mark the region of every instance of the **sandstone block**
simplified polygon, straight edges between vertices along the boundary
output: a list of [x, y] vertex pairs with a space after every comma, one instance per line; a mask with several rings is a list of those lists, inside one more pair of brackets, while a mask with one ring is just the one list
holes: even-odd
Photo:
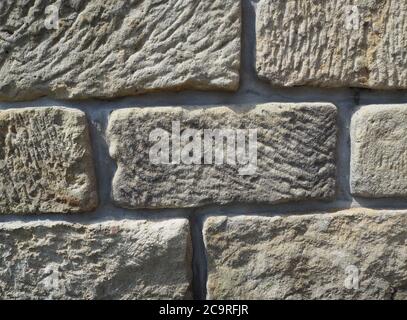
[[95, 209], [98, 202], [91, 146], [86, 115], [81, 111], [74, 109], [45, 107], [47, 108], [35, 108], [13, 109], [0, 111], [0, 214], [53, 213], [69, 213], [87, 211]]
[[379, 0], [364, 1], [342, 0], [319, 1], [311, 0], [261, 0], [257, 6], [256, 36], [257, 50], [256, 64], [259, 77], [277, 86], [292, 86], [305, 85], [329, 87], [363, 87], [377, 89], [407, 89], [407, 19], [407, 3], [403, 1]]
[[364, 209], [354, 209], [332, 214], [319, 214], [295, 216], [258, 217], [254, 216], [222, 217], [210, 217], [205, 221], [204, 232], [208, 264], [208, 297], [212, 299], [407, 299], [407, 249], [407, 212], [389, 212]]
[[[335, 192], [336, 107], [330, 104], [267, 104], [254, 106], [236, 106], [205, 108], [138, 108], [117, 110], [111, 114], [107, 133], [112, 158], [116, 160], [118, 167], [113, 180], [113, 199], [119, 206], [130, 208], [192, 207], [209, 204], [228, 204], [233, 202], [272, 203], [309, 199], [330, 199]], [[157, 139], [165, 144], [160, 147], [162, 163], [152, 161], [151, 152], [157, 149]], [[220, 134], [220, 141], [207, 135], [208, 130], [229, 130], [225, 135]], [[247, 157], [248, 162], [240, 161], [239, 150]], [[194, 144], [199, 143], [197, 149], [190, 148], [191, 137]], [[187, 150], [187, 161], [180, 161], [180, 155], [185, 155]], [[152, 136], [158, 129], [161, 137]], [[244, 139], [239, 140], [239, 135], [242, 131]], [[224, 156], [222, 162], [216, 157]], [[255, 150], [250, 148], [256, 146]]]
[[12, 222], [0, 224], [0, 299], [177, 299], [190, 298], [190, 283], [191, 279], [190, 262], [191, 258], [188, 221], [184, 219], [173, 219], [166, 221], [157, 222], [141, 221], [129, 221], [105, 222], [87, 225], [82, 225], [63, 222], [34, 222], [26, 223]]
[[144, 0], [136, 1], [122, 0], [58, 1], [54, 3], [44, 1], [0, 0], [0, 88], [0, 100], [25, 100], [45, 96], [68, 99], [75, 98], [127, 96], [160, 90], [181, 90], [188, 89], [211, 90], [236, 90], [239, 83], [241, 14], [240, 0], [170, 0], [166, 1]]
[[380, 198], [387, 197], [403, 197], [407, 196], [407, 105], [372, 105], [363, 107], [354, 114], [351, 125], [351, 188], [352, 194], [359, 196]]

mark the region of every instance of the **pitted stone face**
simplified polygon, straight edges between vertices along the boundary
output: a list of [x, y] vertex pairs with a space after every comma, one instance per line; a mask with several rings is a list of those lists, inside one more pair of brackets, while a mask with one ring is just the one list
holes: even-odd
[[367, 209], [352, 209], [331, 214], [326, 213], [292, 216], [260, 217], [252, 216], [222, 217], [209, 217], [204, 224], [204, 237], [208, 266], [208, 278], [207, 287], [208, 299], [407, 299], [407, 273], [406, 269], [407, 253], [406, 247], [407, 241], [407, 212], [376, 211]]
[[211, 90], [236, 90], [239, 83], [240, 53], [241, 7], [240, 0], [169, 0], [165, 1], [145, 0], [134, 1], [120, 0], [61, 1], [60, 5], [43, 0], [29, 2], [21, 0], [1, 0], [2, 9], [0, 16], [0, 100], [28, 100], [46, 95], [59, 98], [77, 98], [126, 96], [160, 90], [179, 90], [188, 89]]
[[407, 89], [407, 1], [375, 0], [368, 1], [340, 0], [319, 1], [309, 0], [260, 0], [257, 7], [256, 34], [257, 53], [256, 58], [257, 72], [260, 78], [264, 79], [277, 86], [291, 86], [306, 85], [328, 87], [362, 87], [378, 89]]
[[381, 198], [386, 197], [407, 197], [407, 105], [371, 105], [363, 107], [355, 113], [352, 119], [351, 132], [351, 190], [354, 196]]
[[91, 146], [86, 115], [81, 111], [74, 109], [45, 107], [40, 108], [11, 109], [0, 112], [0, 214], [71, 213], [95, 210], [98, 202]]
[[173, 299], [182, 299], [191, 298], [191, 249], [188, 219], [167, 219], [169, 220], [157, 222], [141, 220], [137, 221], [124, 220], [90, 224], [77, 224], [45, 221], [25, 223], [13, 222], [0, 224], [0, 299]]
[[[113, 200], [119, 206], [129, 208], [164, 208], [193, 207], [212, 204], [249, 203], [276, 203], [312, 199], [331, 199], [335, 193], [336, 179], [335, 160], [336, 138], [336, 108], [333, 104], [310, 103], [308, 104], [268, 104], [253, 106], [234, 106], [207, 108], [194, 107], [178, 108], [139, 108], [118, 110], [111, 113], [107, 134], [112, 158], [116, 160], [118, 167], [113, 180]], [[208, 151], [204, 144], [198, 146], [199, 156], [191, 161], [180, 161], [173, 149], [175, 142], [171, 139], [174, 133], [174, 122], [179, 125], [178, 132], [194, 131], [199, 141], [205, 141], [207, 130], [220, 130], [224, 129], [233, 134], [219, 143], [208, 141], [214, 147]], [[243, 169], [238, 159], [233, 163], [226, 161], [216, 163], [216, 156], [222, 152], [229, 161], [234, 148], [239, 148], [234, 131], [243, 130], [256, 130], [256, 169], [248, 174], [241, 175]], [[151, 132], [161, 131], [163, 156], [160, 163], [150, 157], [150, 151], [155, 148], [156, 139], [151, 140]], [[215, 160], [211, 163], [204, 162], [209, 152]], [[190, 141], [186, 140], [181, 155]], [[247, 156], [252, 157], [249, 145]], [[233, 137], [232, 149], [229, 143]], [[171, 146], [168, 145], [168, 140], [172, 140]]]

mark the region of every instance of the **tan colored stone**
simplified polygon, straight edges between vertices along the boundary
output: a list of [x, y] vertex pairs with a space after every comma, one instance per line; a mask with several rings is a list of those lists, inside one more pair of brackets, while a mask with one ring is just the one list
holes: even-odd
[[48, 221], [24, 223], [14, 222], [0, 224], [0, 299], [182, 299], [191, 297], [190, 287], [191, 277], [191, 247], [189, 235], [189, 225], [187, 219], [172, 219], [166, 221], [156, 222], [127, 220], [115, 222], [107, 222], [85, 225]]
[[407, 89], [407, 5], [406, 1], [376, 0], [332, 0], [326, 1], [304, 0], [260, 0], [257, 6], [256, 36], [257, 50], [257, 70], [259, 77], [277, 86], [291, 86], [306, 85], [328, 87], [362, 87], [378, 89]]
[[258, 217], [254, 216], [222, 217], [211, 217], [206, 220], [204, 227], [204, 235], [208, 264], [208, 297], [212, 299], [406, 299], [407, 293], [407, 212], [374, 211], [367, 209], [354, 209], [331, 214], [319, 214], [295, 216]]
[[405, 105], [373, 105], [363, 107], [353, 115], [351, 126], [351, 192], [355, 195], [365, 197], [383, 198], [384, 197], [407, 197], [407, 104]]
[[98, 202], [91, 146], [86, 115], [79, 110], [74, 109], [45, 107], [46, 108], [34, 108], [12, 109], [0, 111], [0, 214], [55, 213], [66, 213], [87, 211], [95, 209]]

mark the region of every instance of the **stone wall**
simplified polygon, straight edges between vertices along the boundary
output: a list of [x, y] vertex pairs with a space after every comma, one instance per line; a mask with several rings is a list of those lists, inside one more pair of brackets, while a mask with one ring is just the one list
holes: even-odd
[[[407, 4], [403, 1], [377, 0], [290, 1], [276, 0], [171, 0], [165, 1], [85, 0], [3, 0], [0, 9], [0, 299], [400, 299], [407, 299]], [[230, 156], [237, 150], [216, 149], [208, 156], [205, 135], [207, 129], [256, 132], [255, 171]], [[171, 143], [159, 150], [160, 162], [152, 161], [152, 133], [156, 130]], [[174, 130], [201, 139], [203, 147], [186, 149], [190, 140], [176, 142]], [[216, 161], [220, 152], [228, 162]]]

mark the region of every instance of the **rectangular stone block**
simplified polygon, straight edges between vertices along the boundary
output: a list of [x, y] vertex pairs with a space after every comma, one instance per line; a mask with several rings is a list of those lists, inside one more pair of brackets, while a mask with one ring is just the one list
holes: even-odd
[[241, 5], [239, 0], [170, 0], [164, 1], [142, 0], [138, 1], [118, 0], [61, 1], [53, 3], [46, 1], [35, 1], [9, 0], [0, 2], [0, 88], [0, 100], [26, 100], [44, 96], [68, 99], [75, 98], [128, 96], [161, 90], [182, 90], [186, 89], [209, 90], [237, 90], [239, 83], [241, 16]]
[[84, 225], [61, 222], [52, 222], [48, 221], [24, 223], [14, 222], [0, 224], [0, 299], [153, 299], [179, 299], [190, 298], [191, 266], [191, 246], [189, 236], [189, 225], [187, 219], [173, 219], [159, 222], [145, 221], [115, 221]]
[[0, 111], [0, 214], [57, 213], [70, 213], [88, 211], [95, 209], [98, 202], [91, 146], [86, 115], [79, 110], [64, 108], [45, 107], [36, 108], [11, 109]]
[[304, 0], [260, 0], [257, 6], [256, 34], [257, 44], [256, 66], [259, 77], [268, 81], [274, 86], [292, 86], [305, 85], [327, 87], [361, 87], [377, 89], [407, 89], [407, 1], [375, 0], [368, 1], [360, 0], [334, 0], [326, 1]]
[[351, 191], [353, 195], [364, 197], [382, 198], [387, 197], [407, 197], [407, 105], [372, 105], [363, 107], [354, 114], [351, 123]]
[[206, 220], [204, 227], [204, 235], [208, 264], [208, 298], [213, 299], [407, 299], [407, 232], [407, 212], [374, 211], [367, 209], [352, 209], [343, 212], [297, 216], [258, 217], [254, 216], [211, 217]]
[[[113, 200], [117, 205], [128, 208], [151, 208], [194, 207], [208, 204], [251, 203], [276, 203], [309, 199], [331, 199], [335, 193], [335, 174], [336, 120], [337, 108], [330, 104], [268, 104], [253, 106], [234, 106], [206, 108], [196, 107], [133, 108], [114, 111], [110, 116], [107, 134], [112, 158], [116, 160], [118, 168], [113, 179]], [[217, 132], [219, 136], [212, 135], [208, 132]], [[240, 161], [245, 157], [248, 162]]]

